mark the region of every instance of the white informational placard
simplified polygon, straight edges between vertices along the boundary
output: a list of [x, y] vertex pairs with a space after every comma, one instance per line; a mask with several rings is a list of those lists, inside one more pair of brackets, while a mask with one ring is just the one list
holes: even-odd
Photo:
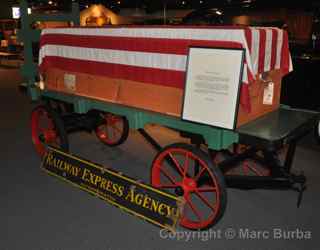
[[190, 121], [228, 129], [235, 129], [237, 118], [239, 95], [239, 91], [242, 78], [244, 55], [244, 49], [216, 48], [209, 48], [191, 47], [189, 51], [187, 67], [187, 74], [185, 88], [183, 108], [182, 115], [182, 119]]
[[15, 19], [19, 19], [20, 17], [20, 8], [18, 7], [12, 7], [12, 18]]
[[[20, 11], [20, 7], [12, 7], [12, 18], [15, 19], [19, 19], [21, 15]], [[31, 14], [32, 11], [31, 8], [27, 8], [27, 13], [30, 14]]]

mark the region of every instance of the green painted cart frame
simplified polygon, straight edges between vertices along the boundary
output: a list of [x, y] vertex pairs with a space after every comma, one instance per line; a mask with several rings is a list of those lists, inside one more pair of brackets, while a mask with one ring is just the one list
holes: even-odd
[[109, 103], [83, 97], [68, 95], [61, 93], [50, 91], [39, 92], [42, 98], [58, 100], [67, 103], [72, 104], [76, 113], [80, 114], [84, 114], [92, 110], [97, 110], [123, 116], [127, 118], [131, 129], [140, 129], [144, 128], [146, 124], [158, 124], [177, 130], [202, 135], [210, 149], [217, 150], [226, 149], [234, 143], [237, 143], [239, 138], [238, 133], [231, 131], [194, 123], [184, 121], [176, 117], [164, 115], [139, 109], [128, 107], [122, 105]]

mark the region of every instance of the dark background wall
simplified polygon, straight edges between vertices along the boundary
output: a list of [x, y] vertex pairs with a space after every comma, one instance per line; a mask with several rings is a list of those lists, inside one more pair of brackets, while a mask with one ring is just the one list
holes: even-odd
[[16, 5], [17, 1], [11, 0], [0, 0], [0, 19], [3, 19], [12, 18], [12, 13], [11, 8], [15, 3]]

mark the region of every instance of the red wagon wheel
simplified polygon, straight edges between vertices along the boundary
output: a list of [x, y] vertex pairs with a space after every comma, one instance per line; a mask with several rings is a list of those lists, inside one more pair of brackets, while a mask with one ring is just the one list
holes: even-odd
[[100, 141], [109, 146], [116, 146], [121, 144], [125, 142], [128, 137], [129, 133], [129, 127], [128, 120], [124, 117], [115, 115], [110, 113], [105, 113], [107, 114], [103, 114], [103, 120], [101, 124], [96, 127], [95, 131], [96, 135]]
[[31, 129], [32, 141], [38, 154], [43, 157], [46, 151], [46, 145], [48, 145], [68, 151], [69, 146], [68, 141], [67, 134], [64, 128], [63, 122], [59, 117], [55, 111], [46, 106], [42, 105], [37, 107], [32, 111], [31, 116]]
[[159, 189], [162, 189], [175, 194], [179, 196], [183, 196], [186, 202], [184, 208], [181, 220], [180, 225], [186, 228], [195, 230], [198, 229], [205, 229], [217, 223], [222, 216], [226, 208], [227, 196], [224, 178], [219, 169], [215, 168], [207, 155], [199, 149], [187, 144], [173, 144], [163, 149], [157, 156], [152, 163], [151, 181], [153, 186]]

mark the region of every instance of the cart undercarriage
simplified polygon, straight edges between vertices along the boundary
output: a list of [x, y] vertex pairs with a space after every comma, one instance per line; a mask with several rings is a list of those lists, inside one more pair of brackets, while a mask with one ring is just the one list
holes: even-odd
[[[108, 146], [116, 146], [122, 144], [127, 139], [130, 128], [138, 130], [142, 135], [158, 153], [154, 159], [151, 168], [151, 185], [157, 188], [184, 198], [186, 206], [179, 225], [191, 229], [205, 229], [217, 223], [223, 216], [227, 202], [227, 188], [253, 189], [257, 188], [270, 189], [290, 189], [298, 192], [297, 206], [301, 204], [302, 194], [306, 187], [306, 178], [303, 173], [295, 174], [291, 171], [295, 153], [297, 142], [315, 127], [319, 119], [317, 113], [283, 107], [241, 127], [234, 131], [230, 131], [180, 120], [176, 118], [103, 102], [48, 91], [43, 93], [43, 104], [35, 108], [31, 116], [32, 128], [32, 136], [37, 152], [41, 155], [45, 155], [46, 145], [54, 146], [69, 152], [68, 134], [75, 131], [84, 130], [95, 133], [99, 140]], [[180, 132], [181, 136], [189, 138], [190, 144], [178, 143], [163, 147], [145, 130], [144, 126], [149, 123], [162, 125]]]

